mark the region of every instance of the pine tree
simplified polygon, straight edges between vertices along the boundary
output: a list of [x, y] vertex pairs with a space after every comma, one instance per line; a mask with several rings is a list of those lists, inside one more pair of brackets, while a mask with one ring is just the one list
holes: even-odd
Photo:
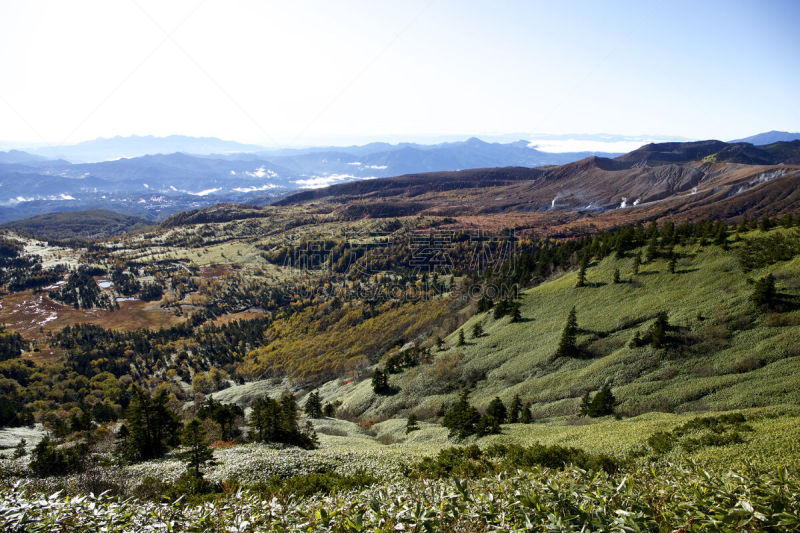
[[669, 272], [674, 275], [676, 268], [676, 255], [672, 254], [669, 261], [668, 266]]
[[591, 403], [589, 390], [586, 390], [581, 400], [580, 411], [580, 416], [588, 416], [589, 414]]
[[723, 247], [724, 250], [728, 248], [727, 244], [728, 242], [727, 228], [724, 223], [720, 222], [716, 233], [714, 242], [715, 244]]
[[317, 391], [314, 391], [309, 394], [304, 409], [307, 416], [311, 418], [322, 418], [322, 404], [320, 396]]
[[515, 302], [512, 306], [511, 317], [511, 322], [513, 323], [517, 323], [522, 321], [522, 317], [519, 303]]
[[463, 390], [455, 404], [447, 411], [442, 421], [442, 425], [450, 430], [450, 437], [457, 435], [460, 440], [476, 432], [476, 427], [480, 420], [481, 416], [477, 409], [470, 405], [468, 400], [469, 390]]
[[533, 418], [530, 407], [530, 403], [527, 403], [523, 406], [520, 417], [520, 422], [524, 424], [528, 424], [533, 422]]
[[457, 346], [463, 346], [465, 343], [465, 338], [464, 334], [463, 329], [459, 329], [458, 337]]
[[499, 397], [495, 397], [488, 406], [486, 411], [486, 415], [490, 415], [500, 424], [505, 423], [507, 416], [507, 408]]
[[648, 331], [647, 337], [649, 340], [652, 347], [659, 348], [665, 344], [667, 340], [667, 332], [669, 328], [668, 317], [667, 312], [660, 312], [657, 316], [655, 322], [653, 323]]
[[166, 389], [162, 389], [153, 397], [145, 390], [135, 386], [134, 395], [127, 412], [125, 431], [126, 438], [122, 441], [119, 451], [124, 458], [132, 462], [141, 461], [162, 457], [165, 453], [178, 444], [180, 423], [178, 415], [171, 410], [168, 406], [169, 397]]
[[517, 423], [519, 420], [522, 408], [522, 403], [520, 398], [517, 393], [512, 400], [508, 413], [508, 423]]
[[580, 270], [579, 268], [578, 279], [575, 287], [582, 287], [586, 286], [586, 271], [588, 267], [588, 257], [585, 253], [581, 259]]
[[205, 466], [213, 464], [213, 451], [206, 439], [205, 431], [199, 420], [195, 418], [188, 423], [185, 428], [183, 434], [182, 442], [186, 449], [178, 455], [186, 462], [187, 469], [195, 478], [202, 478], [203, 476], [201, 469]]
[[388, 377], [387, 373], [377, 367], [373, 374], [372, 381], [372, 385], [373, 391], [377, 394], [388, 394], [391, 390], [388, 384]]
[[476, 339], [482, 336], [483, 334], [482, 326], [480, 322], [476, 322], [473, 327], [472, 330], [472, 339]]
[[501, 433], [500, 421], [492, 415], [487, 413], [481, 417], [475, 427], [475, 432], [479, 437], [492, 434], [497, 434]]
[[754, 287], [754, 291], [751, 296], [751, 299], [757, 307], [769, 307], [774, 305], [777, 295], [774, 276], [771, 273], [766, 276], [756, 281]]
[[21, 438], [19, 442], [16, 446], [13, 456], [14, 459], [18, 459], [25, 456], [27, 452], [26, 453], [26, 448], [27, 442], [25, 438]]
[[657, 239], [654, 235], [648, 242], [648, 246], [646, 250], [646, 260], [648, 263], [654, 261], [658, 256], [658, 243]]
[[418, 419], [416, 414], [411, 414], [408, 418], [406, 428], [406, 434], [420, 429], [418, 423]]
[[577, 355], [577, 347], [576, 345], [577, 329], [576, 310], [574, 306], [568, 315], [567, 322], [562, 333], [558, 348], [556, 352], [556, 357], [571, 357]]
[[620, 272], [618, 268], [614, 270], [613, 277], [613, 282], [614, 284], [618, 284], [621, 283]]
[[484, 294], [478, 301], [477, 310], [480, 313], [489, 311], [493, 307], [494, 303], [488, 296]]
[[323, 415], [326, 417], [330, 418], [334, 418], [336, 415], [336, 407], [331, 403], [326, 403], [323, 408]]
[[588, 408], [588, 415], [591, 417], [598, 417], [613, 414], [617, 402], [608, 384], [605, 384], [594, 396]]

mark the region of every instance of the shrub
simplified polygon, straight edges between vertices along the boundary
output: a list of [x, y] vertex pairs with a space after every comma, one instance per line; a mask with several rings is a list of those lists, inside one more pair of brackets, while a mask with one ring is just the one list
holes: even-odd
[[36, 446], [32, 453], [29, 467], [34, 474], [41, 477], [66, 475], [77, 472], [83, 469], [84, 463], [89, 447], [84, 443], [68, 446], [59, 446], [56, 441], [46, 435]]

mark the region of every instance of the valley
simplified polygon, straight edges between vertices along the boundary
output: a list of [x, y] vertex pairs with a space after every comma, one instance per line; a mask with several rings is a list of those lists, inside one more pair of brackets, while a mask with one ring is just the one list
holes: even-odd
[[[798, 421], [800, 354], [800, 166], [792, 159], [756, 163], [725, 160], [726, 147], [688, 144], [646, 147], [615, 159], [592, 157], [554, 167], [475, 169], [356, 181], [290, 194], [269, 205], [222, 203], [175, 214], [155, 224], [103, 212], [57, 214], [8, 224], [2, 236], [0, 408], [0, 524], [12, 531], [76, 522], [121, 532], [172, 518], [176, 530], [490, 530], [528, 527], [669, 530], [796, 530], [800, 523]], [[146, 436], [144, 412], [158, 419], [155, 439]]]

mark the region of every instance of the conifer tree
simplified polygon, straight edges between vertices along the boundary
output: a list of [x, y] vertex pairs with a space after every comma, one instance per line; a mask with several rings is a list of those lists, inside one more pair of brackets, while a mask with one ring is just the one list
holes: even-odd
[[533, 417], [530, 408], [530, 403], [528, 402], [523, 406], [520, 417], [520, 423], [527, 424], [532, 423]]
[[520, 398], [518, 394], [516, 394], [513, 399], [508, 411], [508, 423], [517, 423], [519, 420], [522, 408], [522, 403]]
[[580, 411], [580, 416], [588, 416], [589, 414], [591, 404], [590, 393], [587, 389], [584, 394], [581, 400]]
[[182, 443], [187, 449], [180, 453], [180, 457], [186, 462], [187, 469], [191, 475], [197, 478], [202, 478], [203, 476], [201, 469], [205, 466], [213, 464], [213, 451], [206, 439], [205, 431], [199, 420], [195, 418], [188, 423], [185, 428], [183, 434]]
[[472, 330], [472, 339], [476, 339], [482, 336], [483, 334], [482, 326], [480, 322], [476, 322], [473, 327]]
[[459, 329], [458, 337], [457, 346], [463, 346], [465, 343], [465, 338], [464, 334], [463, 329]]
[[169, 397], [166, 389], [162, 389], [155, 395], [151, 397], [149, 393], [138, 387], [134, 387], [134, 395], [127, 412], [124, 437], [119, 450], [125, 459], [135, 462], [161, 457], [179, 442], [179, 433], [180, 423], [178, 415], [171, 410], [168, 406]]
[[406, 428], [406, 434], [420, 429], [418, 423], [418, 419], [416, 414], [411, 414], [408, 418]]
[[568, 315], [567, 322], [562, 332], [562, 335], [556, 353], [556, 357], [571, 357], [577, 355], [577, 347], [576, 345], [577, 329], [576, 310], [574, 306]]
[[312, 391], [309, 395], [306, 401], [305, 408], [305, 412], [308, 417], [313, 418], [322, 418], [322, 404], [320, 396], [317, 391]]
[[594, 396], [592, 399], [588, 409], [588, 415], [591, 417], [598, 417], [613, 414], [617, 402], [607, 382]]
[[613, 277], [613, 282], [614, 284], [618, 284], [621, 283], [620, 272], [618, 268], [614, 270]]
[[511, 316], [511, 322], [513, 323], [517, 323], [522, 321], [522, 317], [519, 303], [515, 302], [512, 307]]
[[486, 414], [491, 416], [500, 424], [505, 423], [507, 416], [507, 408], [499, 397], [495, 397], [490, 403], [487, 408]]
[[751, 299], [758, 307], [769, 307], [773, 305], [776, 299], [775, 277], [771, 273], [766, 276], [761, 278], [755, 282], [753, 295], [751, 295]]
[[656, 259], [658, 256], [658, 243], [657, 239], [654, 235], [648, 242], [648, 246], [646, 250], [646, 261], [649, 263]]
[[450, 430], [450, 436], [457, 436], [462, 439], [476, 432], [476, 427], [481, 418], [480, 413], [468, 402], [469, 391], [466, 389], [461, 392], [458, 400], [446, 413], [441, 424]]
[[580, 270], [579, 268], [578, 279], [575, 287], [582, 287], [586, 286], [586, 271], [588, 267], [588, 257], [585, 253], [581, 259]]
[[388, 384], [388, 377], [387, 373], [380, 369], [376, 368], [373, 374], [372, 381], [372, 385], [373, 391], [377, 394], [388, 394], [391, 390]]

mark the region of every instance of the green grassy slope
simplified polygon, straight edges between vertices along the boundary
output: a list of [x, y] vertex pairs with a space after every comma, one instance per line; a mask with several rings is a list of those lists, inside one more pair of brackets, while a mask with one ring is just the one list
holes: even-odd
[[150, 221], [139, 217], [122, 214], [107, 210], [98, 209], [94, 210], [70, 211], [50, 213], [20, 220], [5, 223], [0, 227], [32, 235], [38, 238], [53, 240], [83, 240], [100, 239], [124, 234], [146, 229], [152, 225]]
[[[392, 376], [389, 382], [401, 389], [393, 396], [373, 397], [369, 387], [359, 387], [341, 397], [345, 409], [366, 408], [362, 416], [376, 419], [416, 412], [424, 419], [433, 416], [440, 405], [452, 401], [461, 383], [475, 383], [471, 399], [480, 409], [496, 395], [508, 403], [516, 393], [532, 404], [532, 412], [537, 419], [576, 415], [582, 394], [610, 382], [624, 416], [651, 411], [704, 411], [800, 403], [800, 312], [793, 310], [775, 315], [758, 310], [749, 299], [753, 289], [749, 281], [773, 272], [779, 292], [796, 301], [800, 286], [800, 258], [744, 274], [736, 258], [736, 243], [728, 252], [717, 246], [689, 246], [675, 248], [680, 255], [675, 274], [670, 273], [665, 258], [642, 265], [638, 275], [632, 276], [632, 258], [608, 258], [590, 266], [587, 276], [589, 287], [576, 288], [577, 273], [570, 273], [526, 291], [521, 298], [522, 323], [511, 323], [509, 316], [495, 321], [491, 311], [473, 316], [463, 327], [468, 342], [457, 347], [457, 330], [444, 340], [450, 348], [434, 352], [434, 362]], [[636, 331], [645, 332], [659, 311], [667, 311], [677, 345], [663, 350], [650, 347], [630, 348], [628, 344]], [[577, 340], [591, 359], [553, 358], [568, 312], [575, 305], [580, 332]], [[471, 339], [472, 325], [480, 320], [485, 336]], [[612, 283], [614, 269], [620, 269], [623, 284]]]

